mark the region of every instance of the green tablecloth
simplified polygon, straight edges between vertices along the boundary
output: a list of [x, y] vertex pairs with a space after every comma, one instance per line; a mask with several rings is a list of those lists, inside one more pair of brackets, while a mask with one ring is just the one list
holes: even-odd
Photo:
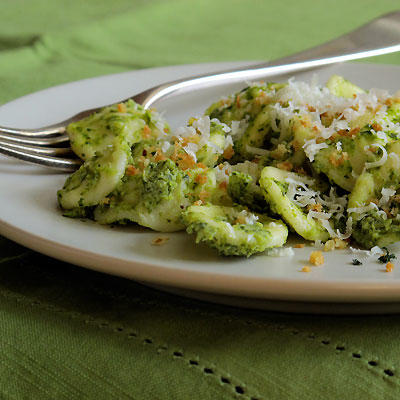
[[[36, 253], [0, 237], [0, 399], [247, 399], [398, 399], [400, 395], [400, 316], [354, 317], [293, 315], [236, 309], [189, 300], [159, 292], [130, 281], [85, 270]], [[212, 61], [273, 59], [316, 45], [344, 33], [378, 15], [396, 9], [399, 5], [397, 0], [319, 2], [315, 1], [207, 0], [197, 1], [85, 0], [2, 0], [0, 7], [0, 103], [5, 102], [30, 92], [77, 79], [147, 67]], [[370, 60], [376, 62], [400, 64], [400, 54]]]

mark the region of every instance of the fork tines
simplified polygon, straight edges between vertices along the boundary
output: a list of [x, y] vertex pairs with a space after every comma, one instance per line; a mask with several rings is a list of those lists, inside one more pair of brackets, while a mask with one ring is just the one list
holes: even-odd
[[[17, 131], [9, 128], [0, 128], [0, 153], [17, 158], [21, 160], [69, 172], [76, 170], [83, 163], [73, 153], [69, 145], [69, 138], [64, 132], [48, 130], [41, 132]], [[64, 157], [70, 155], [70, 157]]]

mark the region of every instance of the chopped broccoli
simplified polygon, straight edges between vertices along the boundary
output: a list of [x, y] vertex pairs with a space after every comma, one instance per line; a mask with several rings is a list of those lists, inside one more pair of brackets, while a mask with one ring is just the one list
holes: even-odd
[[180, 213], [190, 202], [185, 196], [188, 187], [184, 172], [178, 169], [174, 162], [168, 159], [158, 163], [151, 163], [145, 168], [143, 172], [132, 176], [126, 174], [116, 189], [110, 195], [107, 201], [96, 207], [94, 214], [96, 220], [101, 223], [106, 224], [118, 222], [118, 223], [135, 222], [141, 225], [163, 232], [169, 232], [183, 229], [184, 227], [179, 219]]
[[231, 197], [235, 203], [246, 206], [250, 209], [257, 212], [262, 213], [269, 213], [270, 208], [262, 192], [262, 189], [255, 183], [250, 175], [241, 172], [233, 171], [229, 178], [228, 193]]
[[182, 173], [171, 160], [168, 159], [158, 163], [150, 163], [147, 168], [144, 169], [142, 177], [142, 198], [143, 204], [147, 211], [150, 212], [163, 201], [170, 199], [182, 178]]
[[361, 219], [354, 223], [352, 236], [356, 242], [368, 248], [370, 248], [377, 245], [381, 247], [396, 242], [400, 240], [400, 221], [393, 219], [384, 219], [375, 210], [369, 212]]

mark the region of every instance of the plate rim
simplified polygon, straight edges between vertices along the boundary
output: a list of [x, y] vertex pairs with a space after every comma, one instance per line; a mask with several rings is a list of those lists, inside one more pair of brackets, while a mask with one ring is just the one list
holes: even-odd
[[[185, 271], [185, 275], [189, 274], [193, 278], [189, 284], [182, 274], [182, 270], [172, 268], [168, 266], [159, 266], [141, 261], [132, 263], [139, 267], [136, 271], [144, 271], [144, 273], [135, 273], [135, 277], [125, 274], [118, 269], [114, 275], [151, 284], [171, 286], [171, 274], [178, 271], [174, 281], [173, 287], [225, 295], [237, 295], [237, 281], [247, 281], [256, 285], [250, 288], [246, 284], [241, 291], [242, 297], [296, 301], [300, 297], [303, 302], [314, 302], [323, 296], [326, 303], [337, 302], [362, 303], [393, 301], [395, 297], [400, 301], [399, 289], [400, 282], [365, 283], [361, 286], [354, 287], [354, 282], [344, 281], [323, 282], [315, 281], [302, 281], [291, 279], [268, 278], [268, 296], [263, 296], [266, 290], [265, 279], [261, 282], [255, 277], [241, 277], [215, 273], [196, 271]], [[44, 255], [82, 267], [111, 275], [109, 268], [104, 265], [111, 263], [120, 268], [127, 262], [117, 257], [100, 255], [90, 251], [79, 249], [47, 239], [15, 227], [0, 219], [0, 227], [3, 227], [2, 234], [10, 239]], [[81, 260], [82, 253], [87, 258], [95, 259], [97, 264], [95, 269], [92, 264]], [[292, 296], [287, 293], [288, 288], [296, 289]], [[226, 286], [222, 288], [219, 283], [223, 279]], [[285, 292], [281, 292], [281, 286], [285, 286]], [[154, 272], [160, 273], [155, 279]], [[28, 239], [20, 239], [28, 234]], [[326, 295], [331, 291], [335, 293], [331, 295]], [[60, 247], [64, 253], [59, 254]], [[371, 296], [372, 289], [375, 296]], [[208, 290], [204, 290], [207, 284]], [[363, 294], [369, 294], [365, 298]]]
[[[266, 279], [264, 278], [261, 283], [253, 277], [245, 277], [229, 276], [222, 274], [189, 270], [184, 271], [166, 266], [159, 266], [141, 261], [131, 262], [111, 256], [105, 257], [86, 250], [73, 247], [39, 236], [32, 232], [25, 231], [8, 223], [0, 215], [0, 233], [17, 243], [54, 258], [97, 271], [155, 284], [173, 286], [178, 288], [205, 291], [218, 294], [237, 295], [237, 280], [247, 280], [255, 285], [250, 288], [248, 284], [241, 287], [240, 294], [253, 298], [259, 298], [297, 301], [300, 297], [302, 301], [315, 301], [322, 297], [327, 302], [377, 302], [400, 301], [400, 281], [368, 282], [354, 286], [354, 281], [344, 281], [324, 282], [308, 280], [273, 278], [268, 278], [269, 284], [266, 296]], [[190, 67], [212, 66], [220, 69], [239, 64], [251, 64], [256, 61], [247, 62], [225, 62], [179, 65], [149, 68], [99, 76], [75, 81], [57, 85], [22, 96], [0, 106], [1, 108], [38, 94], [42, 95], [51, 90], [56, 90], [68, 85], [74, 85], [88, 81], [95, 81], [109, 76], [117, 77], [144, 71], [150, 74], [154, 71]], [[112, 271], [104, 266], [106, 262], [115, 264], [119, 266], [127, 262], [137, 267], [132, 274], [125, 274], [120, 271]], [[400, 65], [365, 63], [363, 68], [394, 68], [400, 70]], [[89, 261], [83, 261], [77, 256], [84, 254], [88, 260], [100, 257], [104, 260], [97, 260], [97, 268], [93, 267]], [[287, 293], [292, 287], [295, 289], [293, 294]], [[62, 255], [56, 251], [63, 247]], [[220, 279], [225, 280], [224, 285], [220, 283]], [[281, 289], [282, 285], [286, 288], [282, 293]], [[154, 270], [158, 273], [154, 279]], [[188, 274], [192, 279], [188, 283]]]

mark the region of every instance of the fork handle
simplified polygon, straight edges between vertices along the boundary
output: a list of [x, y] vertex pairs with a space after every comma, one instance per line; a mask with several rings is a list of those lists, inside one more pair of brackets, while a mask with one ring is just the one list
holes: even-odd
[[317, 67], [325, 65], [391, 53], [400, 51], [400, 10], [382, 16], [373, 20], [357, 29], [336, 39], [321, 45], [278, 60], [260, 64], [241, 70], [229, 70], [214, 74], [201, 75], [177, 80], [156, 86], [131, 98], [141, 104], [147, 109], [151, 107], [154, 103], [164, 98], [194, 90], [202, 89], [211, 86], [223, 85], [228, 83], [241, 82], [245, 80], [255, 80]]

